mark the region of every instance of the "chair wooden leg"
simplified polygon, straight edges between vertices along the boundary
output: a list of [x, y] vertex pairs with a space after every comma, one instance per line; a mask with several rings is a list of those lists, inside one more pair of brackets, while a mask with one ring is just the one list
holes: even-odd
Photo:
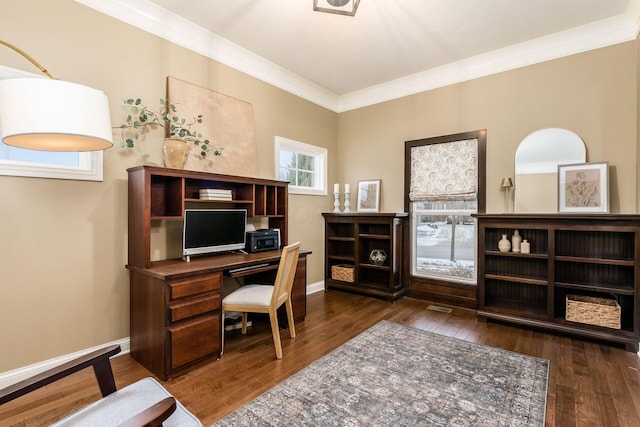
[[277, 316], [277, 311], [272, 308], [269, 312], [270, 321], [273, 337], [276, 354], [277, 359], [281, 359], [283, 355], [282, 350], [279, 327]]
[[295, 338], [296, 334], [294, 321], [292, 303], [290, 297], [285, 301], [285, 303], [288, 321], [290, 336], [291, 338]]
[[93, 366], [94, 371], [102, 396], [104, 397], [116, 391], [116, 386], [110, 362], [108, 358], [103, 360], [97, 361]]
[[242, 315], [242, 331], [241, 329], [242, 334], [246, 334], [247, 330], [247, 322], [248, 314], [247, 312], [243, 312]]

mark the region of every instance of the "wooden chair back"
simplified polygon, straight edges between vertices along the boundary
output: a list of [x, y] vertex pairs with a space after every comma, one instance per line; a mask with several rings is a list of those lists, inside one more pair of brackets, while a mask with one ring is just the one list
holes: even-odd
[[295, 276], [299, 255], [301, 245], [299, 241], [283, 248], [282, 254], [274, 283], [274, 288], [271, 305], [277, 307], [284, 303], [290, 294]]

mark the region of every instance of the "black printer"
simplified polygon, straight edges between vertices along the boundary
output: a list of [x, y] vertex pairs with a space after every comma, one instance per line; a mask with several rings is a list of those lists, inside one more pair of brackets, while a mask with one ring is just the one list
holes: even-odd
[[246, 252], [259, 252], [279, 249], [280, 235], [279, 229], [259, 229], [261, 230], [249, 231], [246, 234]]

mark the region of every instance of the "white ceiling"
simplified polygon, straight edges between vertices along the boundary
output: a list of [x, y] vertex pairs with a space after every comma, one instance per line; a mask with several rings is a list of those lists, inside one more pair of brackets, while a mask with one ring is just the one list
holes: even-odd
[[452, 83], [634, 39], [638, 33], [639, 0], [362, 0], [354, 17], [312, 11], [313, 0], [75, 0], [175, 42], [333, 110], [343, 111]]

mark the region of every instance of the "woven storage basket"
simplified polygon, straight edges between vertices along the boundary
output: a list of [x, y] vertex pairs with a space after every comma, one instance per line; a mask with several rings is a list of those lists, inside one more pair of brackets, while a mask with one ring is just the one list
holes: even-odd
[[621, 329], [621, 308], [617, 301], [613, 299], [598, 298], [580, 295], [566, 295], [566, 320], [617, 329]]
[[354, 282], [354, 268], [352, 265], [340, 264], [339, 265], [335, 265], [331, 267], [332, 279], [341, 281], [350, 282]]

